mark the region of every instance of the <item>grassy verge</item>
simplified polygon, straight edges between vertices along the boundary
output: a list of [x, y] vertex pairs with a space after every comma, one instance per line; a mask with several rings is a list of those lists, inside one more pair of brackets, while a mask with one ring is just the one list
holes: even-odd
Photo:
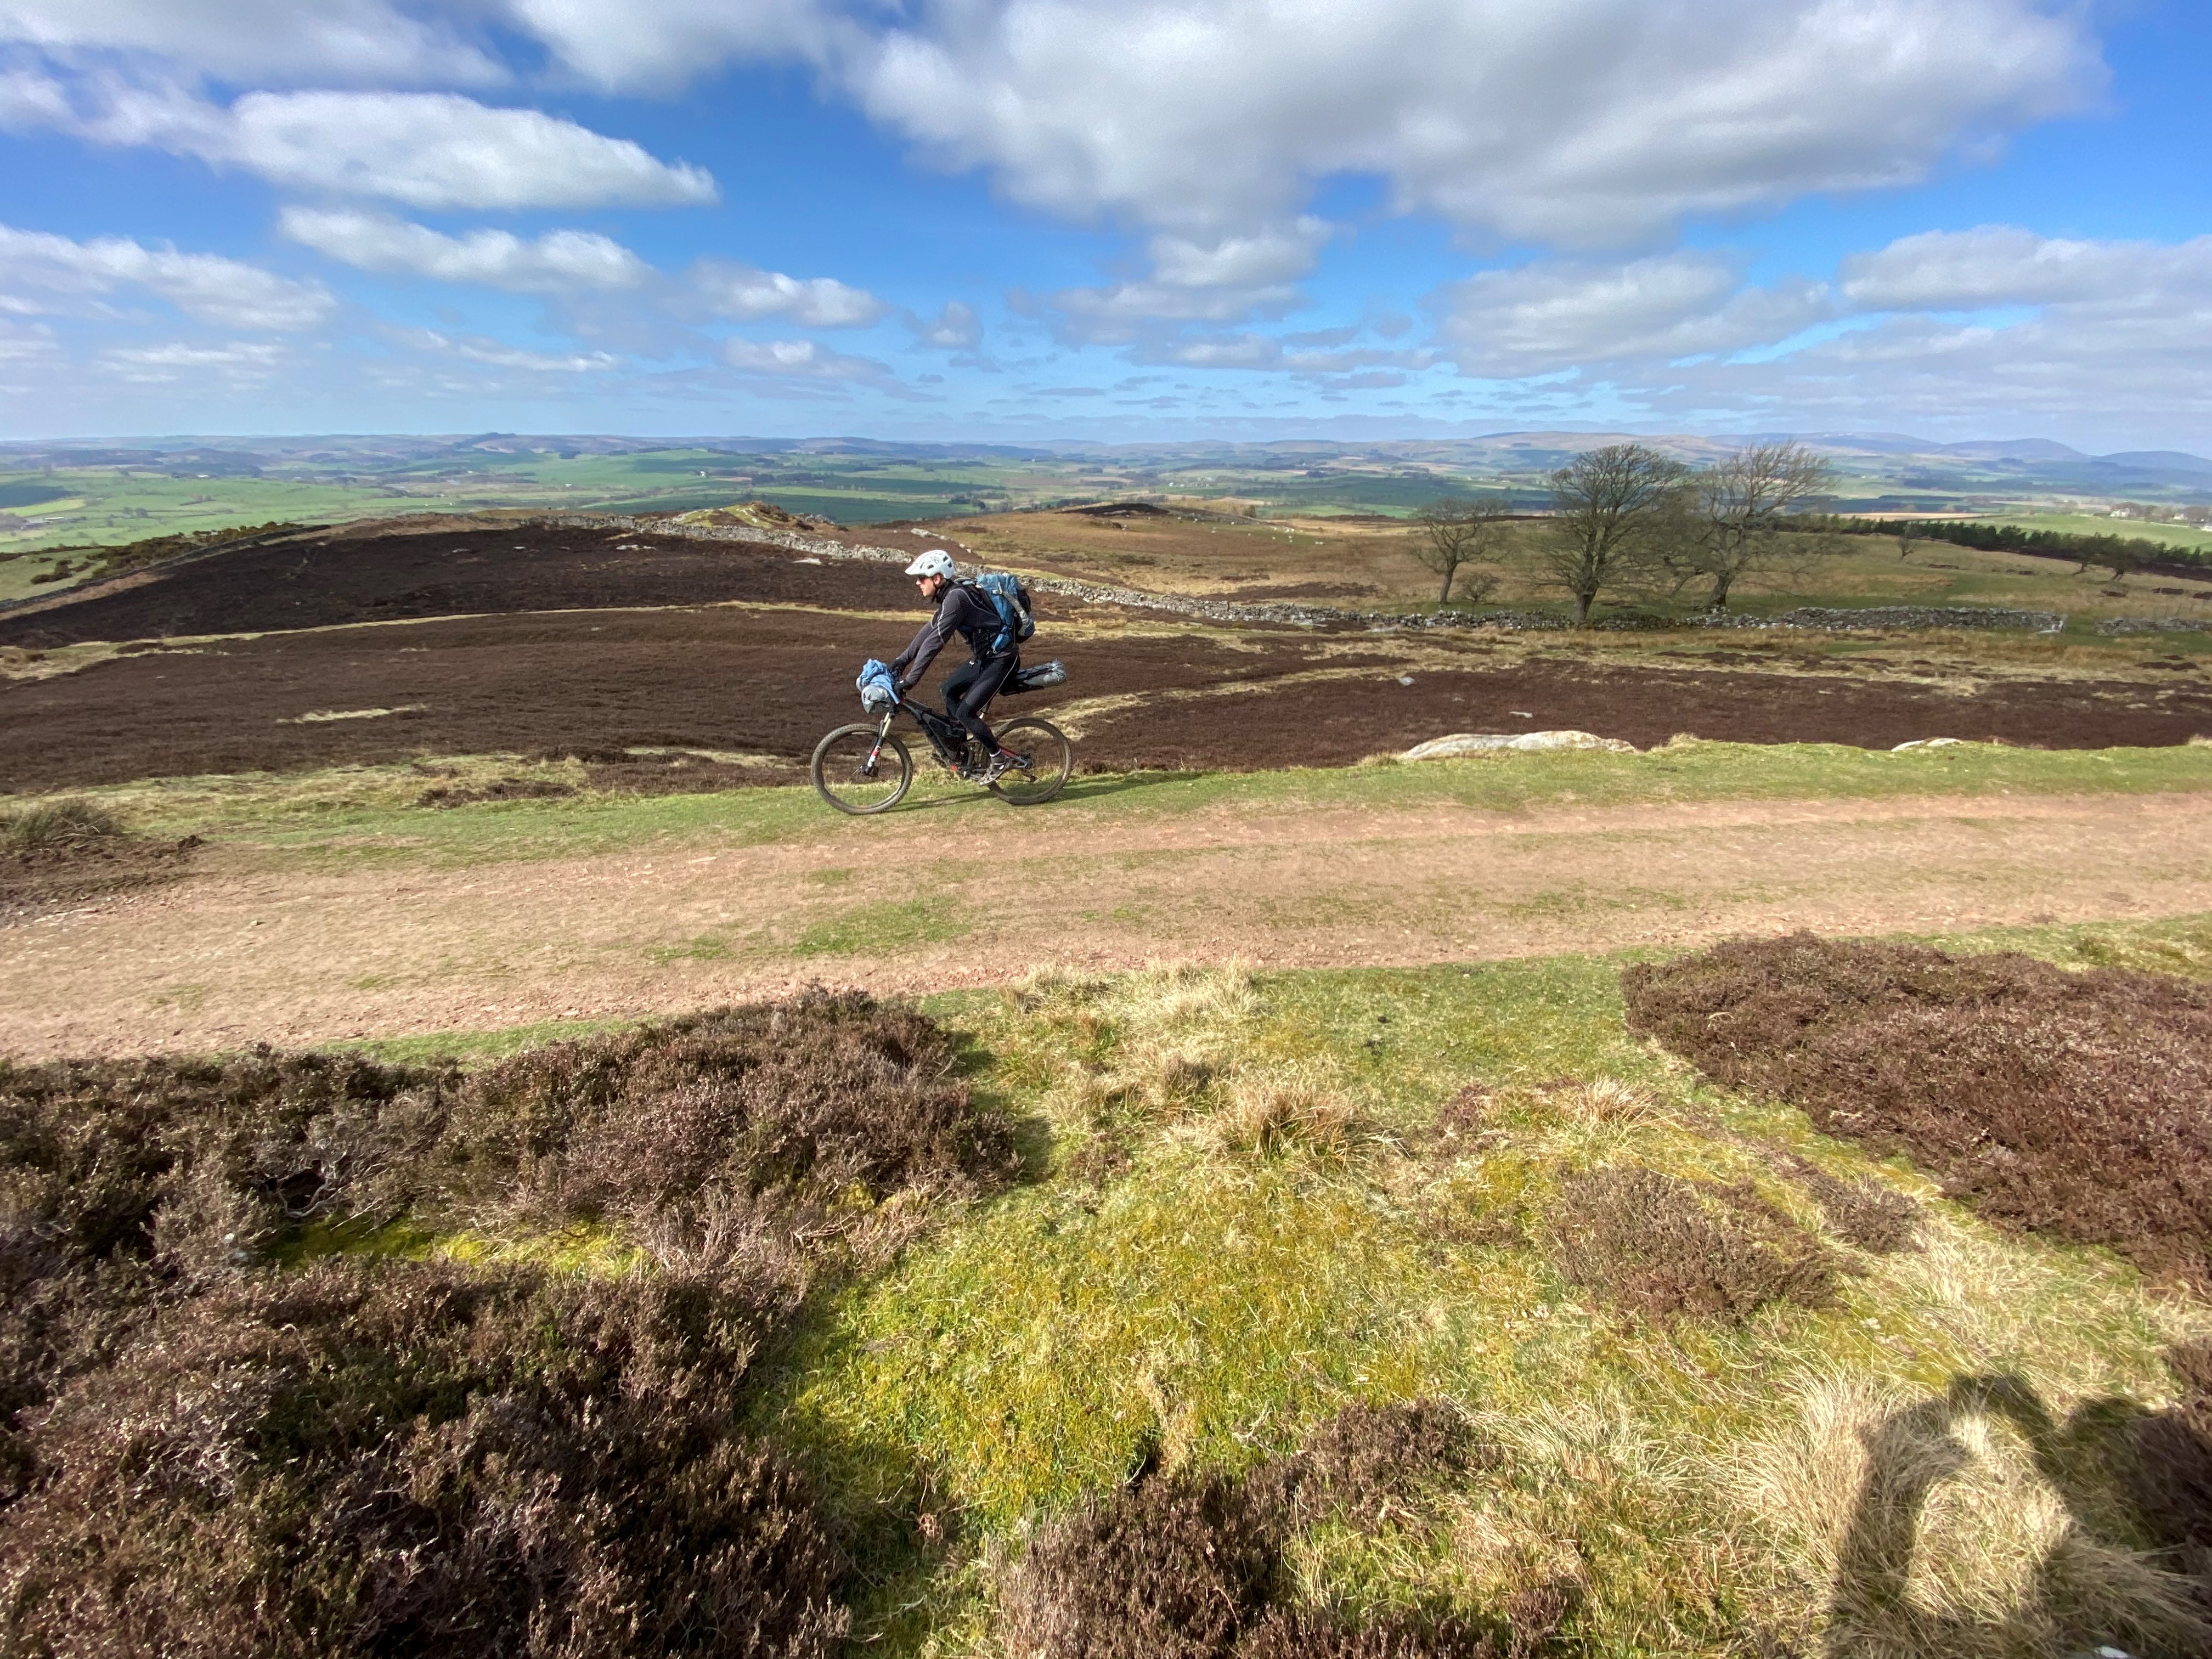
[[[1064, 826], [1068, 835], [1195, 812], [1275, 813], [1446, 806], [1520, 813], [1552, 807], [1798, 799], [1875, 799], [1926, 796], [2193, 792], [2212, 787], [2212, 746], [2049, 752], [1973, 744], [1899, 754], [1824, 744], [1757, 745], [1690, 742], [1637, 755], [1565, 752], [1261, 773], [1146, 773], [1079, 777], [1056, 802], [1018, 821]], [[908, 805], [882, 820], [834, 815], [806, 787], [767, 787], [724, 793], [650, 797], [581, 792], [559, 799], [495, 801], [439, 811], [414, 805], [428, 783], [495, 775], [568, 782], [574, 765], [479, 757], [449, 764], [434, 780], [414, 766], [350, 767], [302, 775], [184, 778], [78, 792], [123, 813], [134, 826], [163, 836], [195, 834], [258, 849], [276, 860], [337, 866], [410, 861], [447, 866], [597, 854], [636, 848], [735, 848], [786, 842], [850, 842], [856, 856], [918, 817], [941, 830], [949, 813], [995, 823], [1008, 809], [976, 790], [921, 779]]]

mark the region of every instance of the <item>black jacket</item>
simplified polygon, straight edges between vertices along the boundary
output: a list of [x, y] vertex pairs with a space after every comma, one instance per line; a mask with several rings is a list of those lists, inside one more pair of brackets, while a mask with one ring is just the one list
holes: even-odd
[[998, 610], [990, 600], [964, 584], [951, 583], [942, 591], [935, 613], [902, 653], [888, 665], [903, 690], [919, 680], [950, 637], [957, 632], [968, 642], [973, 659], [979, 662], [1015, 653], [1013, 647], [995, 654], [989, 649], [1003, 626]]

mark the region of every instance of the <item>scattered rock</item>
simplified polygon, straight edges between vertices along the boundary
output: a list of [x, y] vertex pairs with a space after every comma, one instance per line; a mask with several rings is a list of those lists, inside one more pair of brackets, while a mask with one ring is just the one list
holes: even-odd
[[1495, 733], [1457, 733], [1426, 741], [1406, 751], [1400, 758], [1408, 762], [1454, 757], [1504, 750], [1575, 750], [1636, 753], [1635, 745], [1620, 739], [1605, 738], [1577, 730], [1556, 730], [1514, 734]]
[[795, 514], [767, 501], [753, 501], [724, 507], [708, 508], [677, 515], [665, 521], [666, 526], [701, 526], [715, 528], [738, 527], [787, 531], [838, 529], [834, 520], [815, 515]]
[[1894, 746], [1890, 752], [1899, 753], [1928, 749], [1963, 745], [1969, 740], [1948, 737], [1936, 737], [1929, 738], [1911, 740]]
[[1946, 629], [2018, 629], [2045, 633], [2062, 632], [2069, 618], [2063, 613], [1979, 606], [1936, 607], [1904, 605], [1841, 608], [1802, 607], [1772, 617], [1753, 617], [1726, 612], [1706, 612], [1692, 620], [1695, 626], [1731, 629], [1794, 628], [1827, 630], [1872, 630]]
[[2115, 617], [2104, 620], [2096, 624], [2094, 631], [2100, 635], [2115, 635], [2155, 632], [2203, 632], [2211, 624], [2203, 618], [2166, 617]]

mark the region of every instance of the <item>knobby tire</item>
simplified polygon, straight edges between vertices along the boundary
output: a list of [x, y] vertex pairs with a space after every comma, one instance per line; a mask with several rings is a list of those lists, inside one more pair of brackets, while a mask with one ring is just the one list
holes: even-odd
[[1018, 805], [1041, 804], [1060, 793], [1073, 769], [1073, 748], [1068, 739], [1056, 726], [1040, 718], [1024, 717], [1000, 725], [996, 734], [1001, 747], [1030, 756], [1033, 770], [1028, 775], [1011, 770], [988, 787], [1003, 799]]
[[817, 746], [810, 764], [810, 776], [819, 795], [836, 809], [852, 815], [870, 815], [887, 811], [902, 799], [912, 782], [914, 769], [911, 755], [897, 735], [884, 734], [874, 773], [863, 771], [869, 752], [877, 747], [880, 726], [872, 723], [842, 726], [826, 735]]

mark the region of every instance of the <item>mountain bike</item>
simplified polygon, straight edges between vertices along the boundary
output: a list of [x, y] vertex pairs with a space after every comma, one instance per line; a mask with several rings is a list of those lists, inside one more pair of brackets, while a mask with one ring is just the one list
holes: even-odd
[[[827, 734], [815, 749], [809, 770], [816, 789], [830, 805], [849, 814], [864, 815], [888, 811], [904, 797], [914, 777], [914, 762], [904, 741], [890, 729], [902, 711], [921, 727], [939, 764], [959, 781], [983, 783], [988, 759], [979, 744], [946, 717], [902, 696], [876, 720], [842, 726]], [[1065, 734], [1046, 720], [1022, 716], [996, 727], [1000, 744], [1023, 757], [1023, 763], [984, 786], [1011, 805], [1039, 805], [1059, 793], [1073, 769], [1073, 746]]]

